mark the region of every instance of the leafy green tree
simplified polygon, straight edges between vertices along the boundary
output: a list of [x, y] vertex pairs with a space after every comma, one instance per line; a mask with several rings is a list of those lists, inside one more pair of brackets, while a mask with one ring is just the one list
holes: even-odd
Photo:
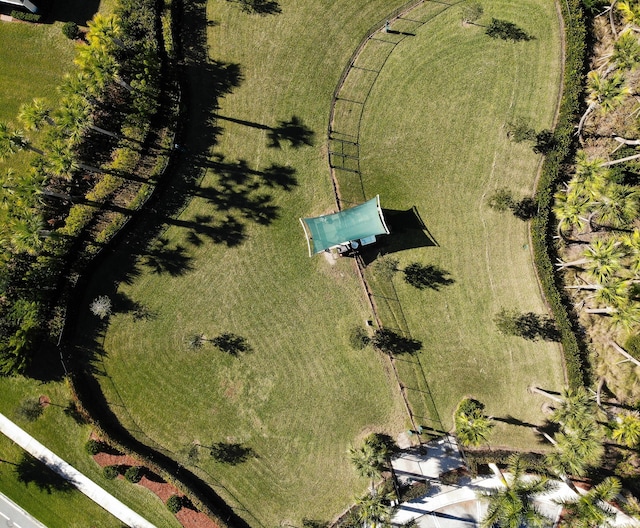
[[554, 488], [555, 484], [544, 477], [525, 478], [526, 470], [523, 460], [516, 455], [509, 458], [508, 474], [503, 479], [503, 487], [483, 490], [478, 493], [480, 499], [488, 503], [487, 512], [480, 524], [481, 528], [518, 528], [523, 525], [532, 528], [542, 528], [548, 526], [551, 521], [538, 509], [534, 503], [535, 496], [549, 492]]
[[585, 493], [579, 493], [575, 498], [556, 502], [564, 507], [565, 511], [559, 526], [563, 528], [600, 528], [612, 525], [610, 523], [615, 517], [615, 510], [607, 502], [614, 500], [621, 489], [620, 483], [615, 477], [609, 477], [599, 484], [593, 487]]

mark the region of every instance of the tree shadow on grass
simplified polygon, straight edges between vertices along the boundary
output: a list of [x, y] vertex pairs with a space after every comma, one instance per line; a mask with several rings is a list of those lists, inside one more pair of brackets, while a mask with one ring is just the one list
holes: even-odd
[[238, 443], [218, 442], [210, 446], [210, 455], [217, 461], [229, 465], [237, 465], [245, 462], [251, 458], [255, 458], [256, 455], [253, 449]]
[[28, 453], [24, 453], [22, 458], [18, 464], [14, 467], [18, 481], [26, 485], [33, 483], [40, 491], [44, 491], [50, 494], [55, 491], [67, 492], [73, 490], [74, 486], [51, 469]]
[[403, 336], [389, 329], [381, 328], [375, 332], [371, 341], [375, 348], [389, 355], [396, 356], [394, 355], [413, 354], [422, 349], [422, 343], [417, 340]]
[[87, 22], [92, 19], [97, 12], [100, 4], [100, 0], [35, 0], [35, 4], [42, 8], [44, 12], [43, 20], [47, 23], [72, 21], [81, 26], [86, 26]]
[[283, 143], [288, 143], [291, 147], [296, 148], [313, 145], [315, 134], [313, 130], [306, 126], [298, 116], [293, 115], [290, 120], [280, 120], [275, 127], [256, 122], [239, 119], [218, 114], [216, 118], [223, 120], [261, 130], [266, 130], [269, 141], [268, 146], [272, 148], [282, 148]]
[[450, 273], [434, 264], [423, 265], [415, 262], [405, 267], [403, 271], [405, 282], [420, 290], [427, 289], [438, 291], [443, 287], [455, 283], [455, 281], [449, 277]]
[[240, 9], [244, 12], [263, 16], [280, 14], [282, 11], [278, 2], [274, 0], [226, 0], [239, 5]]

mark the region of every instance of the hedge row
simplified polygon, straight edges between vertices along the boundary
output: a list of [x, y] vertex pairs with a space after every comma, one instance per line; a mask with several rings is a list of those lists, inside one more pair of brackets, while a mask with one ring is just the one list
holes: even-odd
[[36, 13], [24, 12], [16, 10], [12, 10], [10, 14], [11, 17], [17, 20], [36, 23], [41, 20], [41, 15]]
[[555, 144], [553, 149], [546, 154], [536, 192], [538, 212], [532, 223], [531, 233], [535, 264], [544, 293], [553, 313], [561, 338], [568, 385], [573, 388], [588, 384], [590, 377], [588, 369], [586, 344], [578, 340], [577, 323], [575, 316], [567, 309], [568, 303], [558, 282], [558, 277], [553, 264], [555, 249], [552, 236], [553, 220], [551, 209], [557, 185], [563, 176], [563, 164], [570, 160], [574, 152], [574, 132], [581, 106], [586, 52], [586, 28], [580, 0], [568, 0], [560, 2], [565, 28], [565, 58], [563, 88], [563, 96], [560, 104], [558, 120], [554, 133]]

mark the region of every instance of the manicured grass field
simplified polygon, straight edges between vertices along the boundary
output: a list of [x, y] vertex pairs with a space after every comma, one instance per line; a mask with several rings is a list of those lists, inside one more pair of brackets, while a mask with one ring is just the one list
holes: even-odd
[[[519, 198], [532, 194], [540, 157], [533, 153], [530, 144], [514, 144], [506, 138], [507, 124], [521, 117], [537, 130], [551, 127], [558, 91], [561, 65], [559, 27], [554, 5], [538, 0], [519, 3], [497, 0], [483, 3], [484, 15], [478, 24], [487, 24], [492, 17], [511, 21], [533, 36], [531, 41], [511, 42], [489, 39], [481, 25], [462, 26], [459, 8], [449, 8], [434, 17], [429, 3], [408, 18], [431, 20], [398, 45], [386, 62], [366, 104], [361, 127], [361, 166], [367, 199], [379, 192], [384, 208], [403, 211], [415, 206], [437, 244], [395, 253], [401, 268], [413, 262], [440, 267], [454, 283], [420, 291], [404, 282], [400, 272], [393, 280], [402, 309], [380, 298], [381, 311], [392, 310], [401, 325], [387, 311], [386, 324], [401, 327], [423, 343], [419, 367], [414, 362], [399, 361], [400, 373], [410, 387], [430, 392], [445, 430], [452, 426], [452, 412], [465, 394], [486, 402], [488, 414], [511, 421], [512, 425], [501, 422], [491, 443], [530, 448], [536, 446], [533, 429], [512, 423], [541, 423], [541, 399], [526, 393], [532, 383], [559, 390], [563, 381], [561, 358], [556, 344], [502, 336], [496, 330], [492, 318], [502, 307], [545, 314], [532, 265], [526, 224], [507, 213], [499, 213], [486, 206], [486, 199], [496, 188], [507, 187]], [[431, 426], [430, 398], [425, 392], [409, 391], [415, 409]], [[378, 285], [378, 291], [394, 296], [388, 285]], [[341, 174], [341, 182], [351, 177]]]
[[[350, 260], [330, 264], [322, 255], [309, 259], [298, 218], [335, 210], [327, 166], [326, 131], [332, 92], [344, 65], [369, 27], [402, 2], [280, 2], [280, 14], [259, 16], [241, 12], [236, 4], [218, 0], [207, 3], [208, 24], [190, 12], [190, 28], [205, 27], [213, 66], [189, 62], [188, 76], [200, 81], [188, 95], [193, 104], [186, 133], [182, 172], [195, 166], [204, 176], [178, 221], [169, 221], [161, 243], [139, 260], [134, 270], [123, 269], [121, 254], [106, 259], [87, 294], [80, 334], [92, 339], [88, 303], [99, 294], [111, 294], [116, 312], [95, 343], [88, 339], [78, 344], [93, 347], [105, 397], [121, 420], [138, 438], [172, 453], [208, 481], [252, 526], [299, 525], [303, 518], [330, 520], [367, 487], [349, 465], [345, 450], [373, 429], [395, 435], [409, 425], [386, 360], [370, 349], [355, 352], [348, 344], [349, 330], [371, 318]], [[538, 160], [527, 147], [506, 142], [504, 124], [514, 116], [530, 117], [537, 128], [550, 127], [559, 81], [559, 36], [555, 11], [541, 0], [511, 4], [495, 1], [484, 2], [486, 15], [515, 21], [536, 37], [530, 42], [491, 41], [478, 26], [463, 28], [455, 7], [436, 17], [397, 47], [380, 73], [363, 113], [361, 144], [362, 168], [367, 196], [381, 194], [384, 208], [407, 209], [415, 205], [439, 244], [396, 253], [403, 265], [413, 261], [441, 265], [455, 282], [438, 292], [413, 290], [396, 277], [395, 284], [409, 331], [425, 345], [420, 360], [445, 428], [457, 401], [466, 393], [484, 401], [493, 416], [541, 422], [540, 403], [525, 392], [529, 382], [559, 389], [563, 375], [557, 347], [498, 336], [491, 319], [500, 306], [540, 312], [543, 308], [532, 270], [525, 224], [485, 208], [484, 196], [503, 184], [522, 194], [532, 190]], [[201, 349], [189, 350], [185, 340], [195, 333], [211, 339], [227, 331], [243, 338], [251, 349], [233, 358], [205, 341]], [[528, 428], [501, 425], [495, 443], [534, 447]], [[415, 377], [415, 367], [399, 365], [418, 415], [428, 414]], [[214, 461], [207, 446], [222, 443], [238, 446], [235, 464]], [[212, 91], [224, 83], [224, 75], [237, 83], [212, 111]], [[206, 137], [205, 120], [218, 127], [215, 139]], [[127, 281], [113, 285], [126, 272]]]

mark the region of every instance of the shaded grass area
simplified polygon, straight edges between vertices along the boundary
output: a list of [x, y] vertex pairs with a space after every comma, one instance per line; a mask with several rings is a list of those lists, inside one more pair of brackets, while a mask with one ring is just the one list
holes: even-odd
[[[154, 494], [139, 486], [135, 486], [122, 480], [110, 481], [103, 477], [102, 470], [84, 449], [84, 445], [90, 434], [90, 427], [77, 422], [66, 410], [69, 404], [68, 390], [64, 383], [43, 383], [17, 378], [0, 378], [0, 408], [4, 414], [77, 469], [157, 526], [180, 527], [179, 523]], [[0, 436], [0, 486], [2, 492], [50, 528], [94, 526], [108, 528], [122, 525], [119, 521], [67, 483], [47, 470], [4, 436]], [[26, 398], [38, 398], [45, 395], [51, 401], [37, 420], [30, 422], [20, 418], [16, 411]]]
[[[406, 331], [424, 344], [415, 362], [398, 362], [399, 373], [406, 383], [415, 414], [428, 425], [438, 421], [449, 430], [455, 405], [466, 395], [485, 401], [489, 413], [497, 417], [510, 415], [529, 423], [542, 422], [541, 401], [526, 392], [531, 383], [558, 389], [563, 384], [563, 369], [557, 345], [543, 341], [531, 342], [498, 334], [492, 319], [502, 306], [526, 312], [545, 313], [532, 265], [526, 224], [509, 215], [501, 215], [486, 206], [485, 199], [495, 188], [508, 187], [520, 196], [532, 192], [539, 159], [528, 148], [507, 141], [505, 125], [520, 116], [539, 129], [551, 127], [560, 78], [558, 22], [554, 6], [534, 0], [515, 6], [498, 0], [483, 3], [485, 17], [499, 16], [523, 27], [535, 39], [515, 43], [489, 39], [481, 26], [461, 26], [459, 9], [447, 9], [401, 44], [392, 52], [367, 102], [361, 128], [360, 163], [364, 191], [368, 198], [380, 192], [383, 207], [402, 211], [415, 206], [429, 231], [423, 247], [395, 252], [392, 235], [379, 249], [394, 252], [402, 269], [415, 262], [445, 270], [452, 283], [437, 289], [415, 289], [396, 274], [393, 288], [373, 279], [383, 322]], [[492, 443], [533, 449], [539, 446], [530, 427], [498, 425]], [[340, 184], [357, 193], [352, 176], [340, 174]], [[433, 401], [439, 416], [432, 415]]]

